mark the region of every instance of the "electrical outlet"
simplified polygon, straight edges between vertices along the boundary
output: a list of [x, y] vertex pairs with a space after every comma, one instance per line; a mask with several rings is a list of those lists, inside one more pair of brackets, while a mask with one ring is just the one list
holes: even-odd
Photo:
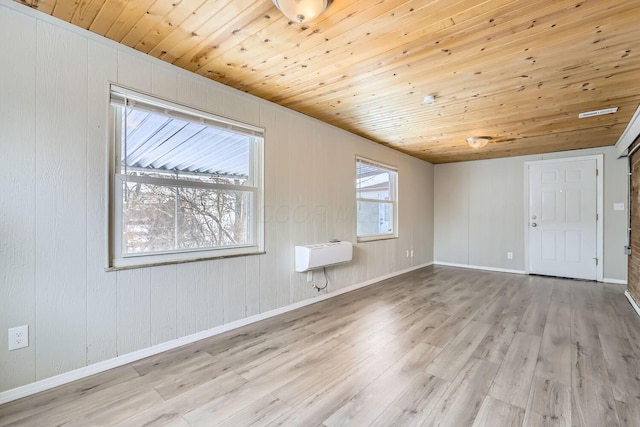
[[410, 252], [410, 257], [414, 258], [413, 257], [414, 255], [414, 251], [412, 249]]
[[406, 252], [406, 257], [409, 257], [410, 256], [410, 252], [408, 249]]
[[29, 346], [28, 329], [28, 325], [24, 325], [19, 327], [9, 328], [8, 331], [8, 348], [10, 351]]
[[308, 271], [307, 274], [307, 282], [312, 282], [313, 278], [313, 271]]
[[513, 252], [507, 252], [507, 258], [509, 259], [513, 259]]

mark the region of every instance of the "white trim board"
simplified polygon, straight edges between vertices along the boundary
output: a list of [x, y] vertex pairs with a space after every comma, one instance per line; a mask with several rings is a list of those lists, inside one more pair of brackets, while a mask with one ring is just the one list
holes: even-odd
[[596, 257], [601, 261], [597, 264], [596, 271], [596, 281], [600, 282], [604, 281], [604, 154], [596, 154], [594, 155], [567, 157], [530, 161], [524, 162], [524, 249], [525, 273], [530, 274], [529, 255], [529, 169], [530, 165], [560, 163], [566, 163], [574, 161], [592, 160], [596, 160], [596, 167], [598, 171], [596, 186], [596, 207], [598, 218], [596, 225]]
[[640, 316], [640, 308], [628, 290], [627, 289], [624, 293], [626, 297], [638, 315]]
[[604, 278], [603, 281], [605, 283], [618, 284], [623, 285], [627, 285], [629, 281], [621, 279]]
[[480, 270], [487, 271], [508, 273], [517, 274], [528, 274], [524, 270], [506, 269], [502, 268], [482, 266], [463, 264], [452, 263], [439, 261], [434, 261], [433, 263], [434, 265], [455, 267], [462, 268]]
[[[519, 274], [525, 275], [529, 273], [523, 270], [508, 269], [493, 267], [482, 266], [463, 264], [453, 263], [438, 261], [434, 261], [433, 265], [443, 266], [447, 266], [460, 268], [473, 269], [485, 271], [502, 272], [506, 273]], [[623, 285], [627, 285], [627, 280], [607, 278], [603, 278], [602, 282], [606, 283]]]
[[615, 147], [619, 156], [622, 156], [624, 152], [628, 149], [638, 136], [640, 136], [640, 105], [635, 112], [632, 118], [616, 143]]
[[0, 405], [84, 378], [176, 348], [263, 320], [338, 296], [415, 270], [433, 265], [433, 261], [391, 273], [363, 282], [355, 284], [339, 290], [272, 310], [187, 336], [176, 339], [90, 365], [2, 392], [0, 392]]

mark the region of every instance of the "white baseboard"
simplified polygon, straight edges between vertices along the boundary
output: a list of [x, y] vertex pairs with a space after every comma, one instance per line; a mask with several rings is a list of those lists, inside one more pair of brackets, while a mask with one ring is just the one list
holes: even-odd
[[434, 265], [448, 266], [455, 267], [463, 268], [480, 270], [496, 272], [500, 272], [518, 274], [526, 274], [525, 270], [519, 270], [507, 269], [492, 267], [453, 263], [437, 261], [434, 261]]
[[603, 281], [605, 283], [618, 284], [623, 285], [627, 285], [627, 280], [618, 279], [604, 278]]
[[281, 314], [356, 290], [399, 275], [432, 265], [433, 261], [421, 265], [415, 266], [388, 274], [360, 283], [309, 299], [242, 319], [223, 325], [133, 352], [64, 373], [9, 390], [0, 393], [0, 405], [9, 402], [62, 385], [130, 363], [216, 335]]
[[[439, 261], [434, 261], [433, 264], [435, 265], [448, 266], [462, 268], [481, 270], [488, 271], [509, 273], [518, 274], [527, 274], [527, 272], [523, 270], [518, 270], [498, 268], [492, 267], [482, 266], [463, 264], [452, 263]], [[618, 284], [623, 285], [627, 285], [627, 281], [620, 279], [604, 278], [603, 281], [605, 283]]]
[[627, 289], [624, 293], [630, 303], [638, 315], [640, 316], [640, 307], [638, 304], [631, 295], [629, 291]]

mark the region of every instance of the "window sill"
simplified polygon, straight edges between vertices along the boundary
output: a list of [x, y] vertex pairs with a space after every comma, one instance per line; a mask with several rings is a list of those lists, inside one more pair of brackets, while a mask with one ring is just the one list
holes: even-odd
[[394, 239], [398, 239], [398, 236], [394, 234], [393, 235], [389, 234], [391, 235], [381, 235], [367, 236], [357, 237], [357, 241], [358, 243], [362, 243], [374, 241], [385, 240]]
[[105, 272], [134, 269], [167, 265], [188, 263], [211, 260], [218, 260], [228, 258], [234, 258], [238, 257], [262, 255], [267, 253], [264, 251], [257, 251], [255, 252], [241, 253], [237, 254], [215, 255], [210, 255], [179, 260], [173, 260], [153, 262], [142, 262], [130, 265], [113, 265], [105, 268]]

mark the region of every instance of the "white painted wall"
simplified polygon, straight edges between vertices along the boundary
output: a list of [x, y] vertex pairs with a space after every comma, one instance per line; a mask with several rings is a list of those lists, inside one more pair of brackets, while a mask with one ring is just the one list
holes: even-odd
[[[356, 244], [352, 263], [329, 269], [329, 292], [433, 261], [433, 166], [297, 113], [202, 78], [9, 1], [0, 0], [0, 39], [4, 48], [0, 68], [0, 142], [2, 162], [0, 176], [0, 392], [227, 323], [317, 296], [302, 274], [293, 272], [293, 245], [322, 242], [334, 238], [355, 242], [355, 155], [360, 155], [399, 167], [399, 239]], [[106, 164], [109, 81], [265, 128], [266, 255], [109, 272], [105, 272]], [[7, 352], [7, 328], [25, 324], [30, 325], [30, 347], [16, 351]], [[414, 258], [406, 258], [406, 250], [414, 250]]]
[[[524, 213], [525, 161], [604, 154], [604, 279], [627, 280], [627, 258], [625, 254], [627, 218], [627, 159], [618, 159], [617, 151], [612, 147], [529, 156], [435, 165], [434, 222], [434, 260], [440, 262], [514, 270], [525, 270], [524, 250], [525, 240]], [[614, 202], [625, 202], [625, 211], [613, 211]], [[506, 259], [509, 251], [513, 252], [513, 260]]]

